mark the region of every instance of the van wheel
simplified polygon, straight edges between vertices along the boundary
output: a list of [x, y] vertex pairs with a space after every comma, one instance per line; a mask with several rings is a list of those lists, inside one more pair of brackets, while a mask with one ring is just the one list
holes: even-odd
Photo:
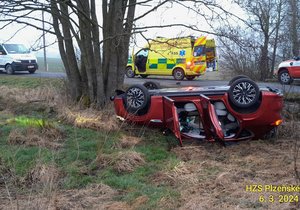
[[288, 71], [286, 70], [282, 70], [278, 75], [278, 79], [280, 83], [285, 85], [289, 85], [293, 80], [290, 76]]
[[184, 71], [180, 68], [175, 68], [173, 72], [173, 76], [175, 80], [183, 80], [185, 76], [184, 73]]
[[192, 80], [195, 79], [196, 76], [186, 76], [187, 81], [188, 80]]
[[129, 66], [126, 68], [126, 72], [125, 73], [128, 78], [132, 78], [135, 77], [135, 74], [131, 66]]
[[7, 65], [6, 65], [5, 69], [7, 74], [11, 75], [14, 74], [14, 71], [11, 65], [9, 64]]
[[142, 110], [147, 108], [149, 103], [150, 103], [150, 95], [146, 87], [142, 85], [133, 85], [126, 90], [125, 95], [125, 104], [128, 112], [135, 114], [139, 114], [137, 113]]
[[248, 108], [254, 105], [258, 102], [260, 94], [259, 89], [259, 88], [255, 82], [250, 79], [246, 78], [242, 78], [233, 82], [230, 87], [228, 91], [229, 98], [230, 100], [236, 107], [241, 108]]
[[34, 74], [36, 70], [29, 70], [30, 75], [31, 74]]

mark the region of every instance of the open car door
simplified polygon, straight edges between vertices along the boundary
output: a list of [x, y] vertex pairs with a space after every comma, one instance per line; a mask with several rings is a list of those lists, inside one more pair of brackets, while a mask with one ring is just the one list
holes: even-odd
[[180, 128], [178, 115], [176, 106], [174, 104], [174, 100], [171, 99], [171, 98], [164, 96], [163, 99], [163, 104], [164, 122], [167, 128], [171, 130], [179, 141], [179, 142], [182, 147], [182, 140], [180, 132]]
[[206, 124], [206, 128], [208, 128], [211, 137], [213, 137], [216, 141], [220, 140], [223, 141], [224, 139], [224, 134], [220, 124], [220, 122], [217, 115], [213, 104], [211, 103], [209, 98], [204, 95], [201, 94], [200, 96], [200, 100], [203, 111], [203, 119]]

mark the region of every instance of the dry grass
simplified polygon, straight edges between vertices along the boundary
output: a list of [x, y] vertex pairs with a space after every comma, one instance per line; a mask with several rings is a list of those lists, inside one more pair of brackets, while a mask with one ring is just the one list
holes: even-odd
[[49, 113], [55, 112], [60, 119], [68, 123], [78, 127], [85, 128], [95, 129], [97, 130], [102, 129], [112, 131], [119, 129], [119, 125], [114, 114], [113, 110], [112, 105], [108, 105], [106, 109], [99, 111], [95, 109], [91, 108], [83, 108], [82, 104], [75, 105], [70, 101], [68, 95], [60, 90], [50, 86], [36, 88], [34, 89], [29, 89], [13, 88], [5, 86], [0, 86], [1, 90], [0, 97], [3, 100], [0, 100], [1, 108], [3, 110], [9, 110], [15, 113], [26, 113], [32, 109], [37, 110], [42, 110]]
[[87, 188], [75, 190], [55, 191], [49, 192], [39, 195], [35, 195], [27, 196], [4, 200], [0, 198], [0, 209], [47, 209], [51, 210], [64, 209], [108, 209], [112, 210], [121, 209], [131, 209], [126, 203], [122, 202], [116, 202], [111, 199], [119, 193], [108, 186], [103, 184], [98, 184], [89, 186]]
[[54, 127], [40, 128], [32, 127], [28, 127], [23, 129], [18, 128], [11, 130], [11, 131], [8, 137], [8, 142], [9, 144], [18, 145], [35, 146], [44, 147], [52, 149], [57, 149], [62, 146], [62, 142], [64, 138], [64, 132], [60, 129]]
[[[178, 190], [181, 194], [181, 206], [179, 209], [273, 209], [291, 209], [296, 208], [294, 204], [284, 203], [279, 205], [278, 200], [273, 203], [261, 203], [257, 200], [261, 194], [267, 197], [268, 193], [256, 193], [246, 192], [246, 185], [255, 184], [267, 185], [270, 184], [276, 185], [291, 184], [297, 184], [294, 177], [293, 156], [293, 140], [279, 140], [274, 143], [269, 143], [261, 141], [242, 142], [239, 144], [223, 148], [215, 144], [179, 147], [173, 149], [173, 151], [182, 161], [172, 169], [160, 172], [154, 175], [152, 181], [158, 185], [164, 184], [169, 185]], [[165, 206], [166, 202], [162, 201], [161, 205]], [[273, 195], [278, 196], [278, 192]]]
[[35, 166], [27, 175], [25, 179], [26, 185], [30, 186], [35, 185], [40, 185], [43, 187], [52, 187], [57, 185], [59, 178], [63, 177], [62, 176], [62, 174], [59, 170], [55, 165], [47, 165], [38, 163]]
[[103, 168], [107, 167], [108, 166], [112, 166], [112, 167], [116, 172], [121, 173], [126, 173], [131, 172], [138, 167], [144, 164], [146, 162], [141, 154], [134, 151], [127, 151], [125, 152], [120, 152], [116, 155], [100, 154], [97, 156], [97, 160], [96, 160], [98, 167]]
[[[279, 139], [271, 142], [263, 141], [253, 141], [243, 142], [224, 148], [217, 144], [206, 143], [193, 146], [176, 147], [171, 150], [179, 159], [179, 163], [172, 167], [167, 167], [163, 170], [149, 177], [149, 182], [156, 186], [167, 186], [180, 193], [180, 199], [177, 203], [168, 197], [163, 197], [159, 203], [159, 209], [208, 209], [212, 210], [223, 209], [272, 209], [276, 210], [297, 209], [293, 203], [266, 202], [261, 204], [258, 200], [260, 194], [245, 191], [247, 185], [255, 184], [264, 185], [271, 184], [275, 185], [296, 184], [294, 165], [294, 145], [300, 138], [300, 126], [298, 121], [287, 121], [278, 130]], [[69, 190], [59, 190], [55, 187], [62, 175], [55, 165], [44, 165], [39, 163], [26, 175], [25, 182], [28, 186], [40, 186], [45, 188], [40, 194], [26, 195], [15, 197], [6, 193], [4, 180], [13, 179], [13, 172], [3, 166], [0, 159], [0, 209], [126, 209], [138, 209], [150, 199], [146, 196], [139, 196], [129, 204], [121, 201], [114, 201], [113, 198], [125, 192], [119, 192], [103, 184], [92, 185], [83, 189]], [[84, 109], [80, 106], [75, 106], [68, 102], [62, 93], [50, 88], [31, 90], [4, 88], [0, 95], [4, 100], [0, 100], [4, 111], [10, 110], [15, 111], [18, 106], [35, 103], [49, 104], [57, 114], [59, 118], [73, 125], [86, 128], [110, 130], [118, 130], [119, 126], [114, 117], [110, 106], [110, 111], [99, 111], [92, 109]], [[8, 140], [10, 144], [45, 147], [52, 149], [59, 149], [64, 138], [64, 134], [61, 130], [53, 128], [36, 128], [30, 127], [22, 129], [13, 129], [9, 135]], [[130, 151], [107, 154], [99, 154], [96, 161], [99, 168], [111, 167], [118, 173], [129, 173], [145, 163], [143, 156], [135, 151]], [[132, 149], [141, 142], [141, 138], [123, 135], [115, 145], [117, 149]], [[300, 169], [300, 157], [297, 157], [297, 165]], [[14, 108], [9, 104], [17, 104]], [[270, 194], [264, 193], [262, 195], [268, 196]], [[280, 195], [274, 192], [274, 196]], [[287, 116], [291, 115], [288, 111]]]
[[132, 148], [139, 144], [142, 140], [140, 137], [130, 136], [127, 135], [123, 135], [120, 139], [117, 145], [117, 148]]

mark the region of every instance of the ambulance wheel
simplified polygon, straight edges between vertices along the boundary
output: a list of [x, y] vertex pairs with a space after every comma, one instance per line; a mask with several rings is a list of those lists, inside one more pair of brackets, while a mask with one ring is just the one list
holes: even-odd
[[131, 66], [127, 66], [129, 67], [126, 67], [126, 72], [125, 73], [128, 78], [132, 78], [136, 76], [135, 75], [134, 71], [133, 71]]
[[12, 65], [8, 64], [9, 65], [6, 65], [5, 69], [7, 74], [11, 75], [14, 74], [14, 69], [13, 71]]
[[246, 78], [250, 79], [248, 76], [244, 75], [238, 75], [234, 77], [229, 81], [228, 86], [229, 86], [235, 81], [242, 78]]
[[147, 78], [149, 76], [144, 74], [143, 74], [139, 75], [143, 78]]
[[184, 73], [184, 71], [180, 68], [175, 68], [173, 71], [173, 76], [175, 80], [183, 80], [185, 76]]
[[138, 114], [145, 109], [147, 109], [150, 102], [150, 95], [147, 88], [145, 86], [141, 85], [132, 85], [126, 90], [125, 95], [125, 104], [128, 112], [135, 114]]
[[230, 87], [228, 91], [229, 98], [233, 105], [234, 105], [238, 108], [248, 108], [254, 105], [258, 102], [260, 94], [259, 88], [255, 82], [248, 78], [240, 78], [233, 82]]
[[192, 80], [195, 79], [196, 76], [186, 76], [187, 81], [188, 80]]

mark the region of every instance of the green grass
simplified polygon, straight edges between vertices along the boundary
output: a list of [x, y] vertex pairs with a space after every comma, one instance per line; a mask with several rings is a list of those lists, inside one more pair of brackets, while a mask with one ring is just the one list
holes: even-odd
[[[15, 114], [0, 114], [0, 172], [5, 168], [9, 169], [18, 180], [24, 180], [37, 163], [56, 165], [63, 175], [59, 185], [61, 189], [80, 189], [94, 183], [103, 183], [122, 192], [113, 199], [125, 201], [130, 204], [139, 196], [147, 196], [149, 200], [140, 207], [142, 209], [153, 209], [157, 208], [158, 202], [163, 198], [177, 199], [180, 195], [167, 185], [156, 186], [151, 180], [156, 173], [162, 170], [168, 170], [177, 165], [179, 161], [173, 153], [169, 152], [170, 147], [178, 143], [173, 137], [167, 136], [163, 136], [159, 131], [145, 128], [136, 128], [134, 133], [123, 130], [116, 133], [103, 130], [94, 130], [83, 128], [79, 128], [65, 124], [55, 117], [48, 118], [44, 108], [38, 108], [32, 112], [25, 111], [23, 108], [18, 109], [18, 104], [14, 104]], [[8, 143], [8, 136], [13, 129], [25, 129], [30, 127], [41, 128], [49, 126], [53, 126], [60, 127], [65, 133], [64, 140], [60, 149], [52, 149], [35, 146], [17, 145], [12, 145]], [[118, 173], [109, 166], [105, 168], [100, 168], [97, 166], [96, 159], [99, 154], [107, 154], [113, 157], [120, 152], [125, 152], [129, 150], [133, 150], [142, 154], [145, 160], [145, 164], [137, 168], [132, 172], [122, 173]], [[27, 88], [35, 88], [43, 85], [48, 82], [60, 83], [54, 79], [46, 79], [26, 78], [11, 76], [13, 77], [0, 77], [0, 83], [10, 87]], [[133, 148], [128, 149], [117, 147], [118, 139], [124, 135], [135, 135], [142, 137], [143, 141]], [[19, 107], [26, 107], [26, 104], [20, 104]], [[26, 191], [27, 187], [23, 186], [22, 189]], [[0, 100], [4, 100], [1, 96]]]
[[51, 86], [60, 87], [63, 85], [63, 81], [61, 79], [51, 78], [31, 78], [14, 75], [13, 76], [11, 75], [7, 76], [5, 75], [2, 77], [0, 77], [0, 84], [5, 86], [19, 88], [35, 88], [45, 86]]

